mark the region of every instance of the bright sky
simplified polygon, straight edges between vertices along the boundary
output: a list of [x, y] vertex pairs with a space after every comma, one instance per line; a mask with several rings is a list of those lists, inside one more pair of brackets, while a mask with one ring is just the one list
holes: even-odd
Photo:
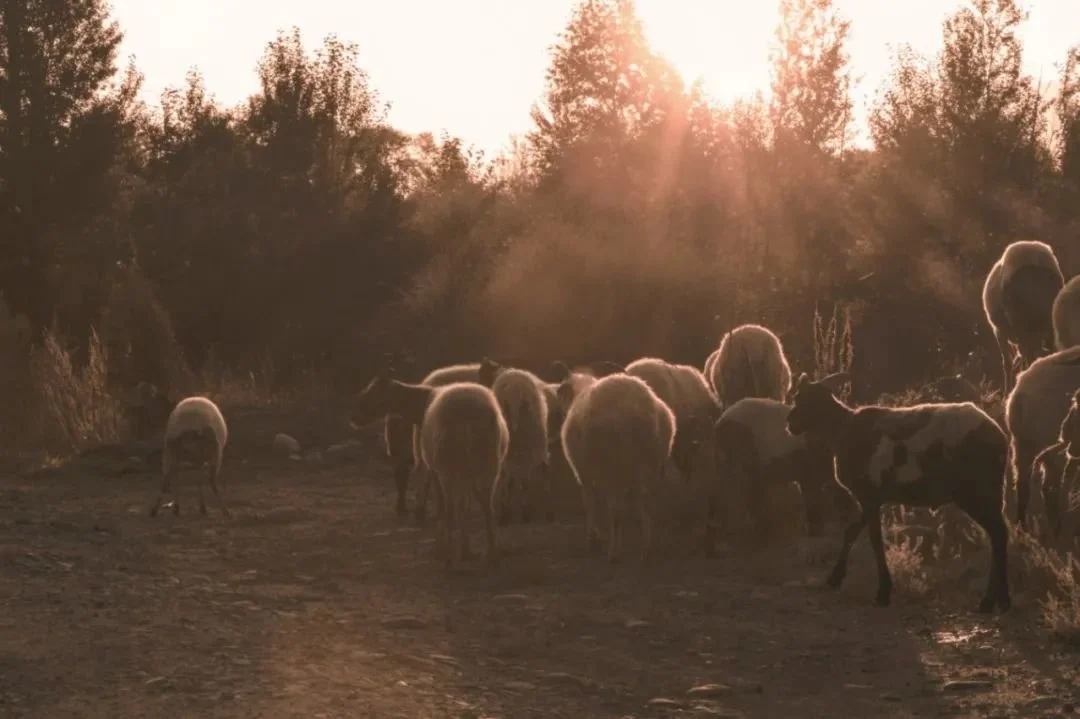
[[[307, 49], [314, 50], [329, 32], [358, 44], [361, 64], [384, 100], [391, 102], [390, 120], [406, 132], [445, 130], [491, 153], [505, 146], [511, 134], [530, 129], [529, 109], [541, 97], [550, 48], [570, 17], [575, 0], [351, 0], [188, 0], [168, 3], [143, 0], [112, 0], [114, 11], [126, 34], [120, 56], [133, 55], [146, 78], [144, 98], [154, 104], [165, 87], [182, 85], [186, 71], [196, 64], [204, 75], [209, 91], [228, 106], [241, 102], [256, 90], [255, 64], [277, 30], [299, 26]], [[637, 0], [638, 8], [654, 48], [669, 58], [689, 82], [700, 74], [714, 96], [724, 102], [768, 87], [768, 54], [776, 23], [778, 2], [769, 0]], [[941, 21], [961, 3], [953, 0], [836, 0], [838, 7], [852, 22], [850, 49], [854, 71], [863, 78], [855, 93], [860, 103], [871, 97], [889, 72], [892, 45], [907, 43], [930, 55], [940, 48]], [[1026, 0], [1030, 15], [1023, 31], [1028, 72], [1048, 84], [1054, 82], [1068, 47], [1080, 42], [1080, 0]]]

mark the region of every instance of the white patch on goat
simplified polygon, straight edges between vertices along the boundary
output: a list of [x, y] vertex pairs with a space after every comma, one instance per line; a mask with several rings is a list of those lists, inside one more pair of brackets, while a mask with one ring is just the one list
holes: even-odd
[[[936, 442], [942, 442], [946, 451], [961, 444], [968, 435], [985, 421], [985, 416], [976, 406], [970, 403], [941, 405], [933, 410], [929, 422], [908, 438], [897, 440], [882, 436], [869, 462], [868, 473], [874, 485], [881, 486], [885, 472], [896, 467], [896, 484], [905, 484], [919, 481], [923, 475], [918, 465], [918, 456]], [[896, 447], [904, 447], [906, 451], [902, 465], [895, 467], [895, 451]]]

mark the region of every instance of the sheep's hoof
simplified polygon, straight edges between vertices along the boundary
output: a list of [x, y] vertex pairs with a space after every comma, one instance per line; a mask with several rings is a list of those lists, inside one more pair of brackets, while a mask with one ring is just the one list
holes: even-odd
[[200, 504], [199, 511], [201, 516], [206, 516], [207, 512], [205, 504]]
[[[978, 606], [978, 613], [988, 614], [993, 612], [996, 603], [995, 598], [988, 596], [982, 598]], [[1006, 599], [1004, 604], [1010, 604], [1010, 600]], [[1003, 606], [1003, 611], [1007, 610], [1008, 606]]]
[[156, 506], [151, 507], [151, 508], [149, 512], [149, 516], [153, 518], [157, 516], [158, 514], [158, 507]]
[[839, 589], [843, 582], [845, 577], [844, 572], [833, 571], [827, 578], [825, 584], [829, 589]]
[[999, 609], [1003, 612], [1008, 612], [1011, 608], [1011, 598], [1007, 595], [1006, 595], [998, 599], [997, 604]]
[[874, 606], [879, 607], [888, 607], [890, 604], [890, 595], [887, 593], [883, 593], [879, 592], [875, 597]]

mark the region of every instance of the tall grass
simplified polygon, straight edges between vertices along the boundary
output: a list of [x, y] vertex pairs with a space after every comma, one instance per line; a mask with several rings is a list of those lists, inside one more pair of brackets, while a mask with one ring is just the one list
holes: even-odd
[[32, 348], [30, 367], [32, 381], [44, 415], [44, 441], [54, 451], [77, 452], [99, 444], [118, 441], [125, 433], [126, 427], [122, 403], [108, 392], [108, 353], [96, 330], [91, 328], [84, 365], [79, 366], [57, 330], [52, 329], [45, 332], [41, 346]]

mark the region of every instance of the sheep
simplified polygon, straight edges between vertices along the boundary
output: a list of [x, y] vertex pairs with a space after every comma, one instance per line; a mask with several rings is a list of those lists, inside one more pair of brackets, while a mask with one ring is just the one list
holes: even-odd
[[767, 328], [754, 324], [745, 324], [725, 334], [718, 348], [706, 362], [706, 375], [722, 406], [727, 407], [745, 397], [763, 397], [783, 401], [790, 390], [791, 370], [778, 337]]
[[[1027, 512], [1030, 496], [1031, 468], [1036, 454], [1055, 443], [1063, 421], [1068, 414], [1070, 398], [1080, 386], [1080, 345], [1040, 358], [1018, 375], [1015, 387], [1006, 400], [1005, 411], [1005, 423], [1011, 437], [1012, 474], [1017, 497], [1017, 521], [1022, 528], [1027, 528]], [[1057, 482], [1043, 481], [1040, 488], [1050, 532], [1055, 535], [1060, 531], [1062, 519]], [[1049, 455], [1043, 459], [1056, 470], [1059, 466], [1057, 457]], [[1060, 474], [1051, 470], [1045, 477]]]
[[[1052, 319], [1052, 307], [1057, 295], [1064, 285], [1064, 279], [1057, 259], [1050, 245], [1036, 241], [1020, 241], [1010, 244], [990, 270], [984, 283], [982, 298], [984, 312], [993, 332], [1001, 357], [1003, 377], [1003, 392], [1007, 394], [1013, 385], [1013, 370], [1017, 362], [1025, 366], [1048, 353], [1054, 342]], [[1017, 353], [1014, 358], [1012, 349], [1014, 345]]]
[[[824, 523], [824, 492], [833, 482], [833, 457], [824, 443], [810, 441], [804, 436], [795, 436], [786, 431], [786, 422], [790, 406], [769, 398], [746, 397], [727, 408], [714, 424], [714, 453], [718, 478], [709, 494], [705, 542], [705, 556], [713, 556], [715, 547], [715, 531], [713, 523], [717, 513], [719, 496], [727, 494], [719, 477], [721, 470], [737, 468], [746, 483], [750, 512], [755, 520], [760, 534], [765, 534], [764, 500], [766, 487], [794, 481], [801, 491], [807, 531], [810, 536], [821, 536]], [[730, 507], [739, 512], [741, 506]]]
[[720, 415], [720, 409], [717, 399], [700, 370], [689, 365], [673, 364], [657, 358], [641, 358], [626, 366], [625, 373], [645, 381], [656, 394], [674, 413], [678, 427], [671, 454], [673, 462], [686, 479], [690, 479], [697, 450]]
[[984, 529], [990, 541], [992, 558], [987, 588], [979, 604], [979, 612], [992, 612], [996, 603], [1005, 612], [1011, 607], [1007, 571], [1008, 534], [1004, 518], [1003, 498], [1008, 442], [1004, 432], [988, 415], [972, 403], [923, 404], [902, 408], [867, 406], [854, 409], [837, 399], [831, 388], [851, 379], [845, 371], [812, 382], [803, 373], [795, 386], [792, 405], [786, 421], [789, 433], [823, 441], [833, 454], [837, 481], [849, 491], [862, 510], [861, 517], [847, 526], [839, 556], [826, 584], [837, 589], [845, 578], [850, 550], [865, 526], [877, 561], [878, 581], [875, 605], [889, 606], [892, 584], [885, 554], [881, 523], [881, 505], [892, 503], [936, 509], [954, 503]]
[[[150, 517], [156, 517], [164, 495], [172, 492], [172, 485], [178, 475], [181, 462], [192, 463], [196, 469], [205, 464], [209, 466], [209, 483], [223, 515], [229, 517], [230, 513], [218, 489], [217, 482], [228, 437], [227, 425], [221, 412], [215, 403], [204, 397], [195, 396], [184, 399], [174, 407], [168, 417], [164, 437], [162, 461], [163, 482], [158, 496], [150, 510]], [[207, 514], [201, 480], [198, 484], [199, 508], [201, 514]], [[179, 501], [174, 497], [172, 505], [174, 517], [179, 514]]]
[[1052, 307], [1052, 320], [1055, 346], [1058, 351], [1080, 345], [1080, 274], [1068, 281], [1057, 294]]
[[503, 367], [488, 358], [483, 358], [478, 375], [479, 383], [493, 391], [510, 431], [510, 446], [506, 465], [496, 492], [500, 499], [499, 521], [502, 526], [509, 523], [514, 496], [520, 492], [527, 498], [521, 502], [522, 522], [528, 522], [530, 518], [530, 503], [526, 500], [531, 493], [533, 474], [539, 472], [546, 498], [548, 522], [554, 520], [554, 500], [549, 463], [549, 394], [542, 389], [544, 384], [538, 377], [525, 370]]
[[[392, 463], [397, 497], [395, 511], [399, 517], [408, 514], [406, 498], [410, 477], [415, 470], [423, 472], [417, 488], [417, 498], [415, 510], [415, 519], [422, 522], [426, 513], [427, 494], [429, 486], [427, 474], [419, 464], [418, 428], [416, 423], [405, 420], [398, 415], [388, 414], [385, 418], [383, 437], [383, 447], [386, 455]], [[475, 382], [480, 368], [480, 363], [473, 363], [448, 366], [434, 370], [422, 380], [422, 384], [432, 387], [444, 386], [454, 382]]]
[[597, 508], [606, 508], [608, 523], [608, 559], [615, 562], [621, 553], [623, 530], [629, 510], [636, 504], [640, 516], [642, 537], [641, 558], [643, 564], [650, 562], [653, 531], [652, 509], [663, 491], [664, 468], [670, 456], [676, 430], [676, 418], [671, 410], [642, 379], [619, 373], [601, 379], [580, 375], [568, 377], [560, 389], [560, 397], [570, 406], [561, 433], [565, 456], [582, 491], [586, 514], [585, 533], [590, 548], [594, 536]]
[[[497, 565], [497, 549], [492, 518], [492, 496], [509, 447], [509, 431], [494, 395], [490, 390], [474, 382], [455, 382], [435, 387], [423, 383], [411, 384], [392, 379], [390, 368], [385, 368], [375, 376], [353, 402], [351, 421], [359, 426], [383, 415], [396, 415], [418, 428], [416, 443], [418, 464], [428, 473], [434, 474], [442, 501], [440, 536], [448, 565], [452, 570], [468, 552], [465, 517], [471, 498], [476, 498], [480, 503], [488, 539], [488, 562]], [[454, 528], [460, 531], [460, 544], [452, 543]]]

